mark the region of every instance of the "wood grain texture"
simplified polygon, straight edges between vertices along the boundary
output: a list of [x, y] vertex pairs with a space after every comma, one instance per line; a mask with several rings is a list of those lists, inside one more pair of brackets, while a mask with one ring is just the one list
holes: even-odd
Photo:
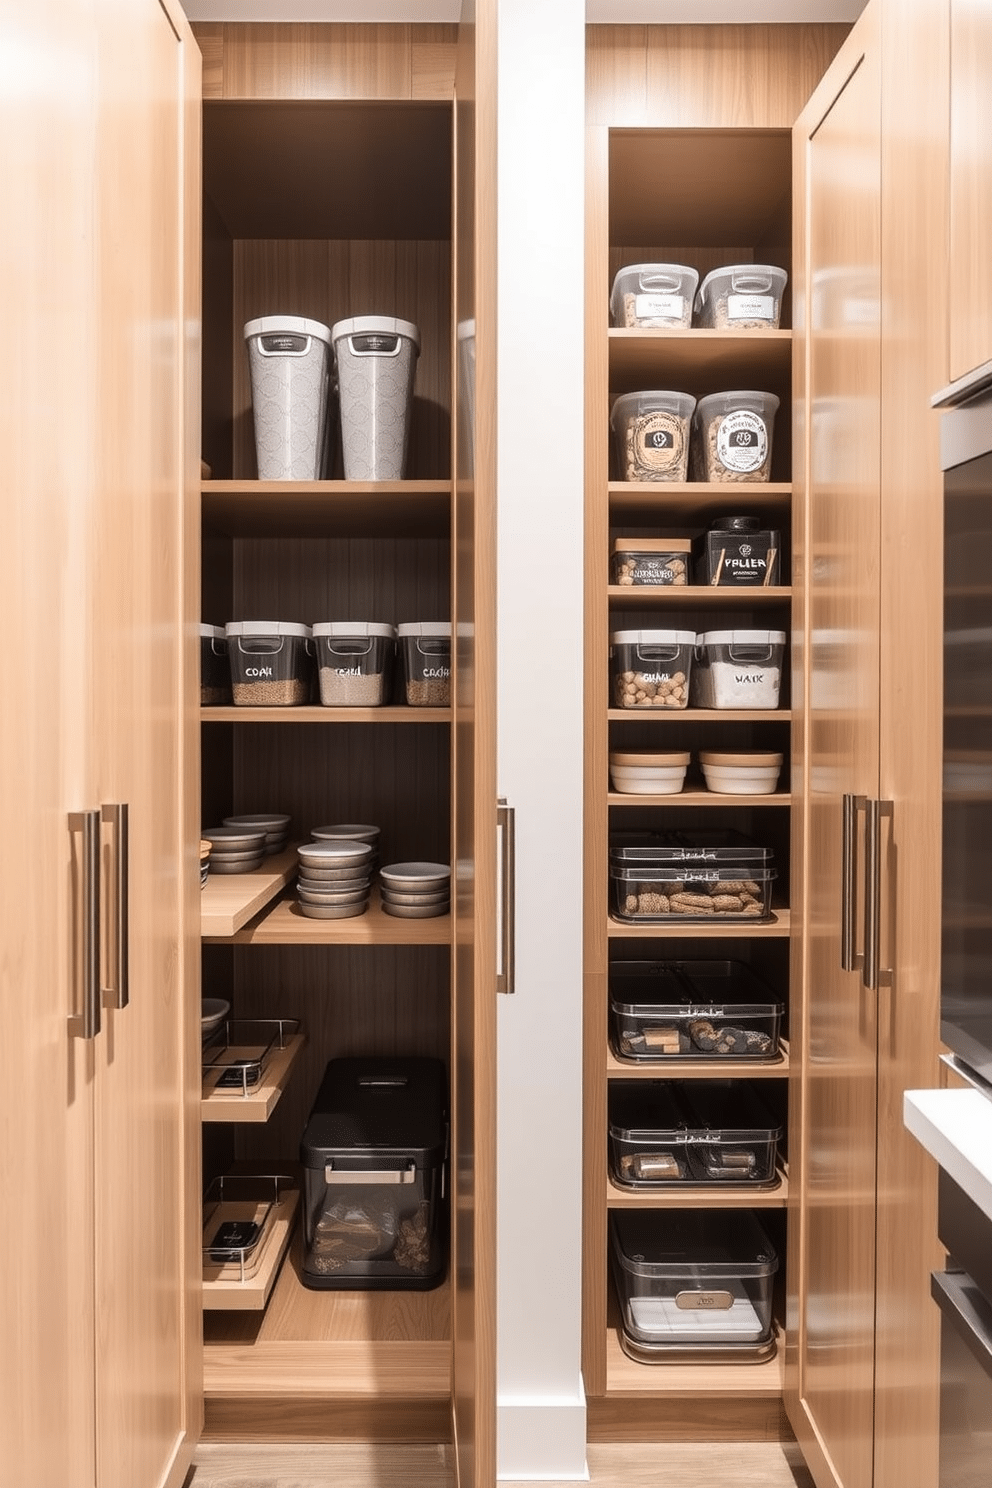
[[[788, 1453], [789, 1461], [797, 1464], [801, 1460], [779, 1397], [738, 1394], [734, 1399], [712, 1398], [701, 1392], [691, 1399], [672, 1398], [657, 1393], [640, 1399], [630, 1396], [589, 1397], [587, 1411], [590, 1468], [600, 1458], [596, 1444], [613, 1444], [620, 1464], [627, 1452], [645, 1444], [647, 1462], [656, 1464], [656, 1473], [663, 1465], [675, 1468], [682, 1445], [693, 1451], [719, 1453], [721, 1444], [732, 1444], [732, 1451], [741, 1451], [745, 1443], [765, 1442], [776, 1452]], [[671, 1444], [671, 1456], [659, 1449], [661, 1444]], [[720, 1455], [714, 1455], [714, 1464], [721, 1461]], [[768, 1467], [774, 1459], [769, 1451]]]
[[[947, 380], [953, 380], [992, 358], [992, 295], [986, 270], [992, 218], [992, 149], [989, 136], [987, 81], [992, 63], [992, 18], [981, 0], [950, 0], [950, 151], [937, 150], [932, 160], [940, 183], [949, 158], [950, 190], [948, 206], [933, 223], [949, 222], [950, 250], [946, 282], [950, 301]], [[928, 31], [934, 27], [935, 63], [941, 64], [947, 11], [928, 8]], [[935, 231], [934, 249], [943, 257], [943, 243]], [[931, 124], [923, 148], [937, 141]], [[931, 392], [942, 384], [940, 375]]]

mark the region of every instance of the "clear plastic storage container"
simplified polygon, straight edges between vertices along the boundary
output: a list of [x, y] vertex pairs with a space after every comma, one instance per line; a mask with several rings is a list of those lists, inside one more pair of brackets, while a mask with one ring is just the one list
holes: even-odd
[[396, 632], [393, 626], [381, 623], [341, 621], [317, 623], [312, 627], [321, 701], [324, 706], [381, 706], [390, 702]]
[[614, 962], [610, 969], [610, 1013], [612, 1049], [619, 1059], [636, 1063], [658, 1063], [725, 1060], [766, 1062], [778, 1059], [783, 1003], [745, 963], [733, 960], [678, 961]]
[[687, 328], [691, 325], [694, 299], [699, 279], [698, 272], [690, 266], [670, 263], [646, 263], [625, 266], [618, 271], [614, 279], [610, 299], [611, 322], [616, 328]]
[[689, 583], [692, 541], [688, 538], [616, 538], [613, 543], [611, 562], [611, 579], [614, 584], [625, 587], [642, 586], [659, 587], [684, 586]]
[[611, 1178], [615, 1185], [632, 1190], [650, 1190], [675, 1185], [709, 1187], [715, 1184], [732, 1188], [768, 1188], [777, 1184], [776, 1158], [782, 1127], [755, 1089], [745, 1081], [704, 1080], [611, 1082], [609, 1094], [609, 1143]]
[[633, 630], [612, 633], [610, 637], [610, 666], [612, 701], [618, 709], [683, 709], [688, 706], [691, 669], [696, 638], [695, 632], [671, 630]]
[[233, 702], [237, 706], [283, 706], [308, 704], [311, 698], [312, 680], [311, 630], [308, 626], [291, 622], [267, 621], [229, 622], [225, 628], [231, 673]]
[[398, 639], [404, 667], [406, 703], [412, 706], [429, 707], [449, 707], [451, 702], [451, 622], [410, 622], [398, 625]]
[[779, 329], [782, 300], [788, 277], [784, 270], [776, 266], [752, 263], [723, 266], [707, 274], [699, 288], [695, 303], [695, 323], [699, 328], [726, 329], [741, 332]]
[[773, 1279], [779, 1263], [774, 1249], [752, 1210], [667, 1209], [663, 1211], [624, 1210], [611, 1212], [611, 1251], [615, 1284], [621, 1310], [621, 1347], [638, 1361], [654, 1363], [718, 1359], [756, 1362], [775, 1353], [772, 1308]]
[[201, 623], [199, 627], [200, 645], [200, 706], [219, 706], [232, 703], [230, 666], [228, 656], [228, 647], [224, 628]]
[[787, 635], [782, 631], [732, 630], [705, 632], [698, 637], [692, 681], [692, 697], [694, 706], [717, 709], [777, 709], [780, 704], [782, 665]]
[[721, 483], [761, 483], [770, 480], [774, 421], [780, 400], [773, 394], [752, 389], [715, 393], [701, 399], [695, 409], [692, 439], [692, 477], [698, 481]]
[[609, 848], [609, 871], [614, 917], [626, 922], [731, 921], [751, 922], [769, 918], [771, 911], [771, 888], [776, 875], [773, 852], [729, 829], [688, 832], [614, 834]]
[[677, 391], [652, 390], [627, 393], [617, 398], [612, 405], [610, 420], [615, 440], [619, 479], [631, 481], [683, 482], [687, 479], [691, 421], [696, 402], [692, 395]]

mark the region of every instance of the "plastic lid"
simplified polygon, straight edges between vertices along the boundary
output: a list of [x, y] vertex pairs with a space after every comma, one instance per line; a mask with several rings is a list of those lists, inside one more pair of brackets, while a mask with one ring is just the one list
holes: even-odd
[[349, 318], [335, 323], [330, 332], [333, 342], [352, 335], [369, 334], [401, 335], [412, 341], [418, 353], [420, 349], [420, 335], [418, 327], [413, 323], [387, 316], [368, 315]]
[[623, 766], [643, 768], [670, 767], [688, 765], [691, 758], [690, 752], [655, 753], [635, 753], [613, 752], [609, 753], [609, 764]]
[[297, 636], [309, 638], [312, 634], [309, 626], [293, 622], [263, 621], [244, 621], [242, 622], [229, 622], [225, 627], [225, 632], [228, 637], [236, 636], [253, 637], [282, 636]]
[[396, 628], [385, 623], [354, 621], [318, 622], [311, 627], [313, 636], [329, 636], [343, 638], [354, 637], [358, 638], [379, 637], [396, 638]]
[[624, 1270], [636, 1275], [680, 1280], [691, 1277], [697, 1282], [708, 1276], [764, 1276], [773, 1273], [779, 1264], [773, 1247], [751, 1211], [742, 1209], [716, 1211], [685, 1209], [657, 1211], [632, 1209], [612, 1212], [611, 1219], [615, 1251]]
[[677, 538], [615, 538], [613, 544], [613, 553], [631, 552], [655, 553], [686, 553], [691, 551], [693, 541], [689, 538], [675, 537]]
[[679, 646], [696, 644], [697, 634], [691, 631], [659, 630], [632, 630], [612, 633], [610, 637], [610, 644]]
[[451, 622], [407, 622], [398, 625], [396, 633], [400, 636], [431, 637], [435, 638], [444, 637], [451, 638]]
[[710, 287], [722, 280], [730, 278], [733, 291], [744, 294], [766, 294], [770, 292], [780, 295], [785, 286], [788, 276], [785, 270], [777, 266], [753, 263], [720, 266], [708, 273], [700, 285], [697, 304], [705, 298]]
[[616, 273], [610, 295], [610, 310], [614, 318], [618, 318], [620, 297], [631, 279], [636, 280], [637, 288], [646, 293], [681, 293], [690, 299], [694, 295], [699, 281], [698, 271], [691, 266], [674, 263], [640, 263], [621, 267]]
[[201, 638], [224, 639], [226, 634], [225, 628], [202, 623], [199, 626], [199, 635]]
[[733, 753], [701, 751], [699, 756], [700, 764], [732, 768], [780, 768], [783, 762], [783, 753]]
[[682, 418], [689, 418], [696, 407], [696, 400], [691, 394], [673, 390], [647, 390], [623, 394], [616, 398], [611, 408], [610, 417], [611, 428], [616, 429], [618, 422], [643, 414], [654, 412], [670, 412]]
[[268, 315], [248, 321], [244, 326], [244, 338], [248, 339], [256, 335], [274, 335], [283, 334], [312, 336], [330, 345], [332, 337], [330, 328], [317, 320], [301, 317], [277, 315]]
[[761, 528], [761, 518], [749, 515], [733, 515], [714, 519], [710, 524], [709, 530], [716, 532], [753, 532]]
[[700, 645], [760, 645], [769, 646], [779, 644], [785, 645], [787, 634], [783, 631], [741, 630], [703, 632], [697, 637]]
[[710, 394], [700, 399], [696, 407], [696, 418], [701, 421], [706, 418], [728, 413], [742, 408], [751, 410], [763, 415], [774, 415], [780, 406], [778, 396], [765, 391], [750, 389], [741, 389]]

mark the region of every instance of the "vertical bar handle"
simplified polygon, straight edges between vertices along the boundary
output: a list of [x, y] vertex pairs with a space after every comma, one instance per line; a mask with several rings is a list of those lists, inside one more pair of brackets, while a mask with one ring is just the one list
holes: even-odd
[[842, 874], [841, 897], [841, 968], [846, 971], [858, 970], [861, 964], [856, 949], [855, 930], [857, 887], [857, 830], [857, 818], [859, 807], [864, 805], [865, 798], [846, 793], [842, 798]]
[[113, 975], [106, 990], [116, 1008], [125, 1009], [129, 1002], [129, 809], [127, 803], [104, 804], [101, 813], [103, 821], [110, 824], [113, 832], [113, 891], [114, 921], [112, 938], [113, 954]]
[[497, 800], [497, 834], [499, 857], [499, 872], [497, 876], [498, 903], [497, 907], [498, 921], [496, 993], [511, 994], [515, 992], [515, 811], [503, 797]]
[[881, 821], [884, 816], [892, 816], [893, 802], [870, 799], [866, 803], [865, 832], [865, 857], [864, 954], [862, 972], [863, 984], [866, 990], [876, 991], [882, 981], [880, 966], [881, 910]]
[[100, 811], [93, 809], [71, 814], [70, 829], [82, 832], [82, 853], [80, 867], [80, 929], [82, 985], [82, 1014], [81, 1037], [88, 1040], [95, 1039], [101, 1029], [100, 979]]

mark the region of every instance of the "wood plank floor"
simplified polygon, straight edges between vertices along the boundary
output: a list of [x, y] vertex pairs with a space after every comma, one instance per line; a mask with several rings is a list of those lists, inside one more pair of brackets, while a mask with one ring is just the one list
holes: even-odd
[[[201, 1444], [187, 1488], [330, 1488], [445, 1488], [455, 1488], [449, 1446], [354, 1444], [270, 1445]], [[596, 1488], [663, 1488], [674, 1483], [684, 1488], [815, 1488], [794, 1443], [747, 1442], [730, 1444], [682, 1443], [591, 1445], [588, 1450], [589, 1480]], [[503, 1484], [501, 1488], [527, 1488], [531, 1485]]]

